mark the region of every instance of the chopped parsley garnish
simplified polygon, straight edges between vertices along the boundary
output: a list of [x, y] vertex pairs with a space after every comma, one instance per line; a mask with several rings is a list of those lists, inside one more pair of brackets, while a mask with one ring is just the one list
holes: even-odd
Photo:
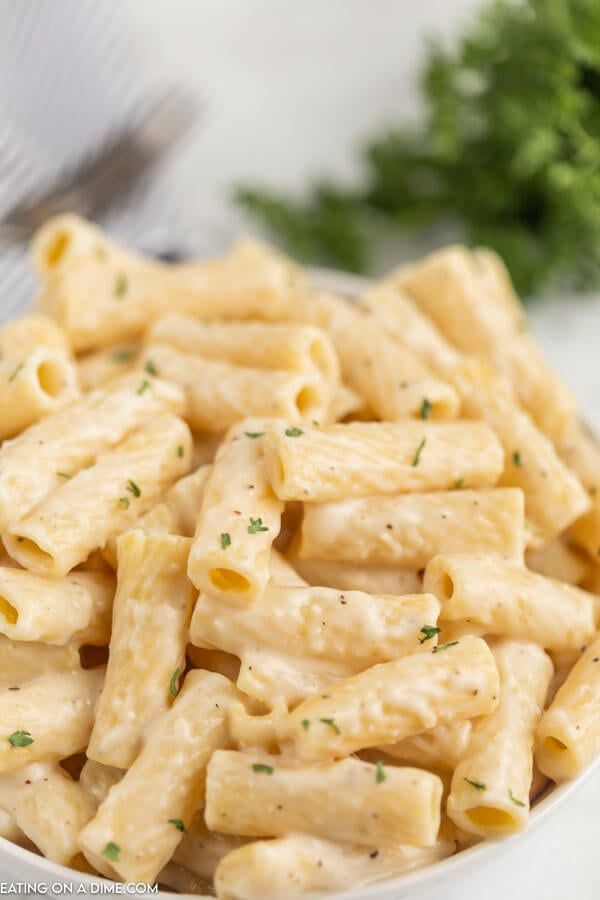
[[433, 638], [435, 635], [440, 633], [441, 629], [436, 626], [424, 625], [420, 630], [421, 635], [422, 635], [419, 639], [419, 643], [422, 644], [427, 641]]
[[472, 779], [465, 777], [464, 780], [478, 791], [486, 790], [486, 784], [476, 779]]
[[513, 464], [517, 467], [521, 467], [523, 466], [523, 462], [522, 457], [520, 451], [519, 452], [518, 450], [513, 452], [512, 457]]
[[516, 798], [513, 794], [511, 789], [509, 787], [509, 789], [508, 793], [511, 800], [515, 805], [522, 808], [526, 806], [526, 804], [522, 801]]
[[268, 526], [263, 525], [262, 518], [255, 518], [250, 517], [250, 523], [247, 530], [249, 534], [255, 534], [259, 532], [265, 532], [269, 530]]
[[124, 363], [130, 361], [135, 355], [133, 350], [127, 349], [123, 349], [115, 352], [111, 356], [112, 360], [117, 363]]
[[455, 481], [454, 486], [455, 489], [460, 489], [464, 488], [465, 484], [465, 482], [464, 478], [460, 478]]
[[185, 833], [187, 830], [182, 820], [178, 818], [173, 818], [168, 820], [169, 823], [174, 825], [176, 829], [183, 833]]
[[124, 295], [127, 291], [128, 287], [128, 281], [126, 275], [121, 272], [117, 277], [115, 283], [114, 292], [115, 296], [120, 297]]
[[142, 395], [146, 390], [150, 388], [150, 383], [148, 380], [144, 379], [138, 388], [136, 392], [138, 395]]
[[375, 778], [376, 783], [379, 784], [386, 780], [386, 776], [383, 764], [381, 760], [377, 760], [375, 767], [376, 767]]
[[417, 448], [410, 466], [414, 467], [418, 466], [420, 461], [421, 455], [426, 443], [426, 439], [427, 438], [423, 437]]
[[220, 543], [223, 550], [227, 549], [231, 544], [231, 537], [229, 533], [225, 532], [220, 534]]
[[339, 735], [341, 733], [339, 728], [337, 724], [333, 718], [321, 718], [319, 721], [322, 723], [327, 725], [333, 729], [335, 733]]
[[29, 731], [24, 730], [17, 730], [9, 736], [8, 741], [12, 747], [21, 748], [31, 745], [34, 742]]
[[111, 841], [110, 840], [105, 846], [101, 854], [106, 858], [111, 861], [119, 861], [119, 856], [121, 851], [121, 847], [117, 844]]
[[256, 439], [264, 435], [265, 433], [264, 431], [260, 431], [258, 432], [245, 432], [245, 434], [248, 438], [252, 439]]
[[458, 644], [460, 641], [453, 641], [442, 644], [438, 645], [432, 649], [432, 653], [437, 653], [447, 649]]
[[130, 491], [138, 499], [141, 495], [141, 491], [139, 487], [133, 480], [129, 479], [127, 483], [127, 490]]
[[274, 768], [268, 765], [258, 763], [252, 765], [252, 770], [256, 773], [264, 773], [270, 775], [274, 773]]
[[24, 363], [20, 362], [15, 368], [10, 375], [8, 379], [9, 384], [10, 383], [14, 381], [19, 373], [23, 368], [24, 367]]
[[179, 690], [179, 677], [181, 673], [179, 667], [176, 667], [171, 676], [169, 684], [169, 693], [174, 697], [178, 696]]
[[183, 445], [178, 445], [177, 450], [177, 455], [179, 458], [183, 458], [184, 454], [184, 449]]
[[430, 401], [426, 398], [424, 398], [421, 405], [420, 412], [420, 418], [424, 420], [428, 419], [432, 409], [432, 405]]
[[57, 476], [66, 480], [70, 480], [73, 476], [63, 471], [57, 471], [56, 474]]
[[128, 509], [130, 505], [130, 501], [128, 497], [123, 496], [119, 498], [119, 502], [123, 507], [124, 509]]
[[304, 432], [300, 429], [296, 427], [285, 428], [285, 435], [289, 437], [296, 437], [301, 436]]
[[148, 359], [145, 364], [145, 371], [152, 376], [157, 376], [158, 372], [156, 365], [152, 359]]
[[308, 719], [303, 719], [301, 723], [302, 727], [305, 731], [308, 731], [310, 726], [310, 720]]

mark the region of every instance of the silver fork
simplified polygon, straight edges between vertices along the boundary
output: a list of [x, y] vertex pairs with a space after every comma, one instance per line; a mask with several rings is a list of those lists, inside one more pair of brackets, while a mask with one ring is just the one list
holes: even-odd
[[90, 218], [98, 217], [109, 208], [123, 205], [152, 167], [165, 157], [191, 128], [198, 117], [200, 105], [196, 99], [178, 88], [172, 88], [148, 104], [133, 126], [117, 134], [98, 152], [84, 160], [47, 190], [15, 205], [0, 222], [0, 239], [14, 244], [28, 241], [36, 229], [50, 217], [60, 212], [71, 211]]

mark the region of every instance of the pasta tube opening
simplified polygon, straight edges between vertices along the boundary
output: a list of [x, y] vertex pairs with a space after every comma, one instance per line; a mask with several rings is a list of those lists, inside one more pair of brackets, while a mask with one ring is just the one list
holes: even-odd
[[221, 568], [210, 569], [209, 577], [211, 582], [218, 590], [232, 592], [239, 594], [245, 594], [251, 589], [251, 583], [247, 578], [233, 569]]
[[18, 619], [18, 610], [4, 597], [0, 595], [0, 617], [3, 617], [7, 624], [13, 625], [17, 623]]
[[309, 418], [313, 415], [319, 415], [323, 408], [323, 399], [321, 393], [315, 385], [304, 385], [298, 392], [295, 399], [295, 404], [300, 415], [304, 418]]
[[39, 387], [46, 394], [53, 399], [59, 397], [67, 385], [64, 376], [63, 366], [56, 360], [46, 359], [39, 364], [36, 371], [36, 375]]
[[501, 832], [506, 830], [515, 831], [519, 826], [519, 824], [512, 815], [503, 809], [491, 806], [479, 806], [471, 809], [466, 812], [467, 817], [474, 825], [488, 829], [492, 829]]
[[33, 570], [45, 574], [51, 573], [54, 567], [54, 559], [51, 553], [47, 552], [38, 544], [29, 538], [22, 536], [10, 536], [6, 535], [4, 540], [7, 547], [13, 547], [12, 553], [25, 568], [33, 567]]
[[70, 236], [69, 232], [59, 230], [52, 235], [46, 247], [44, 248], [43, 257], [47, 271], [56, 268], [67, 252], [70, 241]]

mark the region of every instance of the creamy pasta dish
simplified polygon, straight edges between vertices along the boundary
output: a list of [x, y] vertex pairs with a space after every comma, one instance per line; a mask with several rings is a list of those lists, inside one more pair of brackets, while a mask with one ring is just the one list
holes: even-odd
[[574, 396], [551, 370], [526, 328], [524, 313], [501, 262], [492, 252], [451, 246], [392, 272], [355, 301], [312, 288], [307, 273], [262, 243], [242, 242], [221, 259], [167, 265], [128, 251], [83, 219], [61, 215], [38, 232], [30, 252], [40, 283], [34, 311], [0, 329], [0, 837], [79, 872], [231, 900], [279, 900], [335, 894], [431, 864], [482, 841], [510, 835], [526, 828], [531, 805], [554, 784], [577, 776], [600, 750], [600, 448], [581, 424]]

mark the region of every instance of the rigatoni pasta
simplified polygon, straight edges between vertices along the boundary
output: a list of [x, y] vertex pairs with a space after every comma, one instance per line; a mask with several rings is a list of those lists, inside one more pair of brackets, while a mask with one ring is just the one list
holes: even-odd
[[392, 847], [404, 843], [420, 846], [432, 846], [436, 840], [440, 822], [441, 780], [434, 774], [411, 768], [388, 768], [381, 778], [382, 768], [350, 758], [311, 766], [286, 763], [286, 759], [275, 756], [222, 750], [215, 753], [210, 761], [207, 773], [205, 817], [208, 827], [225, 832], [254, 836], [269, 836], [300, 832], [356, 843]]
[[[61, 577], [87, 558], [92, 551], [102, 548], [109, 539], [132, 524], [169, 485], [188, 470], [191, 453], [191, 434], [183, 421], [172, 415], [165, 414], [135, 431], [113, 450], [96, 458], [93, 466], [77, 472], [11, 527], [4, 537], [4, 543], [16, 560], [36, 572]], [[81, 518], [87, 523], [84, 531], [80, 527]]]
[[550, 659], [537, 644], [504, 640], [492, 646], [500, 677], [500, 699], [497, 707], [489, 716], [481, 718], [474, 723], [468, 746], [454, 771], [447, 807], [449, 816], [460, 828], [483, 836], [507, 834], [524, 829], [529, 813], [529, 795], [532, 781], [534, 733], [542, 712], [553, 668]]
[[214, 592], [219, 596], [248, 603], [260, 595], [269, 580], [269, 558], [272, 544], [279, 533], [283, 503], [274, 493], [265, 476], [263, 454], [264, 420], [246, 419], [238, 426], [234, 426], [223, 442], [205, 484], [189, 561], [188, 572], [190, 579], [199, 590]]
[[276, 423], [270, 425], [265, 436], [265, 458], [267, 474], [275, 492], [281, 499], [318, 502], [375, 494], [449, 489], [458, 485], [473, 487], [493, 485], [502, 471], [503, 452], [493, 432], [485, 425], [478, 423], [374, 423], [368, 422], [319, 428], [313, 425]]
[[518, 489], [499, 488], [483, 490], [458, 490], [447, 492], [367, 497], [323, 504], [306, 504], [298, 552], [301, 557], [329, 559], [339, 562], [363, 562], [391, 565], [416, 570], [425, 566], [433, 556], [458, 549], [501, 556], [518, 560], [523, 558], [525, 534], [523, 493]]
[[[158, 533], [145, 534], [137, 529], [122, 534], [118, 541], [118, 586], [115, 598], [111, 645], [104, 685], [87, 751], [89, 759], [117, 768], [128, 769], [139, 751], [144, 730], [154, 717], [168, 708], [170, 700], [177, 694], [185, 662], [185, 648], [195, 591], [186, 576], [190, 540], [186, 538]], [[155, 651], [151, 655], [147, 649], [155, 645]]]
[[520, 564], [491, 557], [459, 554], [438, 556], [429, 563], [424, 576], [424, 588], [437, 596], [441, 603], [441, 619], [450, 622], [464, 622], [482, 629], [485, 634], [503, 635], [532, 641], [552, 650], [575, 650], [590, 641], [597, 630], [599, 607], [594, 596], [578, 588], [558, 582], [528, 570]]
[[[125, 248], [90, 223], [66, 214], [49, 222], [36, 236], [31, 254], [42, 285], [38, 311], [0, 330], [0, 835], [73, 870], [134, 882], [230, 900], [316, 897], [399, 875], [487, 839], [520, 830], [549, 783], [577, 775], [600, 750], [598, 659], [600, 446], [578, 420], [572, 394], [550, 370], [532, 337], [502, 261], [488, 250], [450, 247], [377, 283], [357, 282], [363, 292], [352, 307], [345, 296], [324, 293], [286, 257], [256, 242], [242, 242], [221, 259], [168, 264]], [[62, 395], [47, 360], [60, 361], [73, 393]], [[354, 290], [351, 278], [338, 280], [341, 291]], [[43, 388], [56, 405], [37, 403]]]

